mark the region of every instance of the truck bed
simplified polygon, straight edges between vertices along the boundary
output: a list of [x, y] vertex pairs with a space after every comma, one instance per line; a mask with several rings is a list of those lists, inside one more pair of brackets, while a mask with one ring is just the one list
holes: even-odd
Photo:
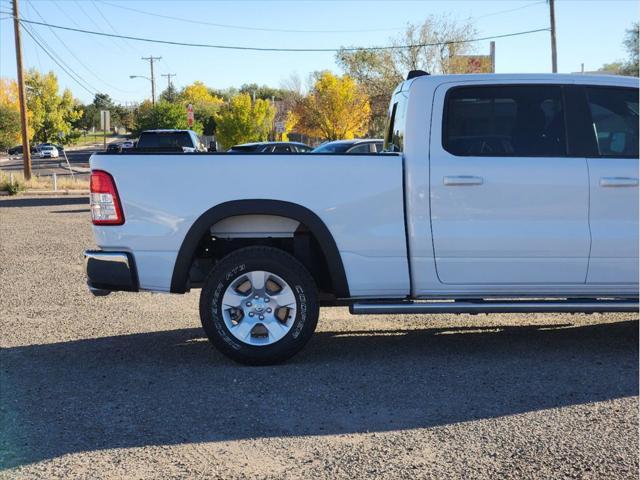
[[91, 157], [90, 163], [92, 170], [105, 170], [113, 176], [123, 205], [125, 220], [124, 226], [95, 227], [97, 245], [104, 250], [126, 250], [134, 255], [141, 289], [168, 292], [177, 254], [189, 228], [207, 210], [221, 203], [237, 200], [279, 200], [298, 204], [314, 212], [332, 233], [343, 262], [352, 297], [403, 297], [409, 294], [409, 279], [404, 218], [403, 179], [403, 162], [400, 154], [330, 154], [126, 153], [114, 154], [98, 153]]

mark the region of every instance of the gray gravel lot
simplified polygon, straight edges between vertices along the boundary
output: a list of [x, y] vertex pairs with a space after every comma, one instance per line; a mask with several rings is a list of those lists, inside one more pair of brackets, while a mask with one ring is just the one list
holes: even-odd
[[634, 314], [352, 317], [342, 308], [324, 309], [317, 333], [304, 351], [284, 366], [257, 368], [238, 366], [216, 352], [205, 339], [197, 315], [198, 291], [182, 296], [120, 293], [93, 299], [84, 286], [81, 252], [93, 244], [86, 198], [0, 199], [1, 402], [0, 471], [1, 478], [437, 478], [638, 478], [638, 316]]

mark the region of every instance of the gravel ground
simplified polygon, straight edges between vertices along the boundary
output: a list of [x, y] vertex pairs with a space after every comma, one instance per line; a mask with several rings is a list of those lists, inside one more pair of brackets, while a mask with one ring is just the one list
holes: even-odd
[[216, 352], [204, 338], [197, 314], [198, 291], [182, 296], [119, 293], [92, 299], [84, 285], [81, 254], [93, 244], [86, 198], [0, 199], [1, 398], [0, 477], [5, 478], [365, 478], [638, 478], [638, 325], [637, 314], [351, 317], [344, 308], [324, 309], [317, 333], [302, 353], [283, 366], [257, 368], [238, 366]]

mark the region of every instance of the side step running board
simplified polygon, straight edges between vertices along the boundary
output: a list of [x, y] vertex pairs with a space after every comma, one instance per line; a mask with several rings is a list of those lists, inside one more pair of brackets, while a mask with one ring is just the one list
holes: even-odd
[[535, 312], [584, 313], [609, 312], [638, 312], [639, 308], [638, 299], [622, 300], [543, 300], [529, 301], [525, 300], [501, 301], [494, 300], [476, 301], [410, 301], [391, 303], [357, 302], [350, 305], [350, 313], [355, 314], [424, 314], [447, 313], [457, 314], [468, 313], [531, 313]]

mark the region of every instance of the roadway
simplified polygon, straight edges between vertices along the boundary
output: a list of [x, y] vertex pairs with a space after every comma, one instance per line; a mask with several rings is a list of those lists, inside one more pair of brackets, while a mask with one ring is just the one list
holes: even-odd
[[[66, 163], [65, 157], [62, 152], [58, 158], [40, 158], [32, 154], [32, 170], [34, 174], [41, 176], [51, 175], [55, 173], [59, 175], [69, 175], [70, 173]], [[74, 174], [81, 174], [88, 173], [89, 163], [90, 156], [94, 153], [103, 150], [93, 147], [85, 149], [71, 150], [65, 152], [70, 166], [73, 170]], [[0, 170], [18, 172], [23, 172], [23, 160], [22, 155], [0, 157]]]

